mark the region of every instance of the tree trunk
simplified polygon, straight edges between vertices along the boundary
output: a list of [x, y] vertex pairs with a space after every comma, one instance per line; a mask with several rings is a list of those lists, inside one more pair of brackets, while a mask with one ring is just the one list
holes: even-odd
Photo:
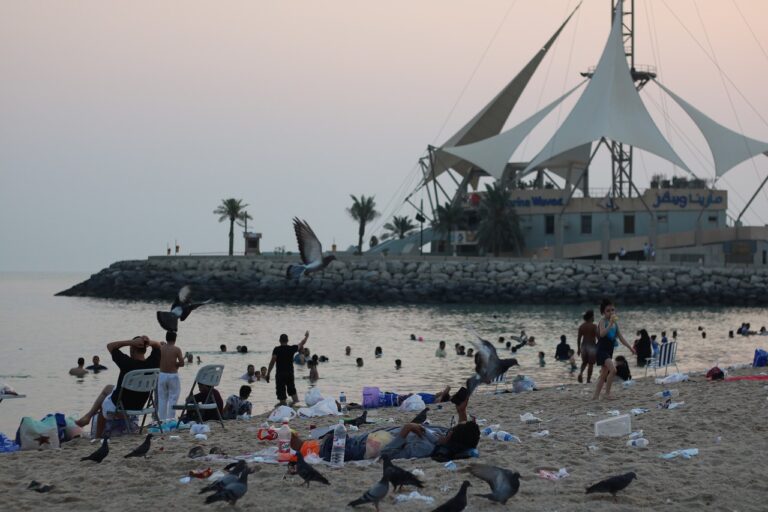
[[365, 224], [367, 224], [363, 221], [360, 221], [359, 226], [359, 233], [358, 254], [362, 255], [363, 237], [364, 237], [365, 229]]
[[230, 219], [229, 241], [229, 256], [233, 256], [233, 252], [234, 232], [234, 219]]

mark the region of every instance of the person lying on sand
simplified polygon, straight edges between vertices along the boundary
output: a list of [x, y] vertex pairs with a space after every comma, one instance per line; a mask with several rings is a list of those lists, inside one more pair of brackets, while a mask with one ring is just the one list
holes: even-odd
[[[474, 421], [467, 421], [468, 396], [460, 390], [453, 398], [467, 396], [456, 408], [460, 422], [451, 428], [410, 423], [397, 427], [387, 427], [359, 435], [347, 437], [345, 451], [345, 461], [371, 459], [387, 454], [392, 459], [421, 458], [431, 457], [436, 460], [441, 461], [469, 457], [471, 450], [477, 447], [480, 437], [480, 429]], [[330, 460], [333, 438], [332, 431], [318, 440], [303, 441], [296, 433], [292, 434], [291, 445], [293, 449], [302, 453], [318, 453], [320, 457], [326, 461]]]

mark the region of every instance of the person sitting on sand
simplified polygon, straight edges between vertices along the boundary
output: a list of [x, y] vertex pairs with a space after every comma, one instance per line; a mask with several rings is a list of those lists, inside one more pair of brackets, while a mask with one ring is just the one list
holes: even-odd
[[85, 359], [81, 357], [77, 361], [77, 367], [72, 368], [69, 370], [69, 374], [80, 378], [84, 377], [88, 372], [84, 367]]
[[105, 366], [100, 364], [100, 357], [96, 355], [94, 355], [92, 359], [93, 364], [87, 367], [86, 366], [86, 370], [92, 371], [95, 373], [109, 369]]
[[544, 367], [546, 366], [545, 355], [545, 353], [543, 352], [539, 352], [538, 355], [539, 362], [539, 366], [543, 368]]
[[440, 340], [438, 348], [435, 352], [435, 357], [441, 358], [445, 358], [446, 356], [445, 345], [446, 347], [445, 341]]
[[555, 357], [554, 355], [556, 361], [567, 361], [569, 358], [568, 354], [571, 349], [570, 345], [566, 341], [566, 335], [561, 335], [560, 339], [560, 343], [556, 346]]
[[[388, 455], [391, 459], [432, 458], [437, 461], [443, 462], [472, 456], [472, 450], [477, 448], [480, 437], [480, 429], [474, 421], [468, 421], [467, 413], [468, 398], [456, 405], [459, 423], [451, 428], [410, 423], [400, 426], [380, 428], [360, 435], [348, 435], [346, 442], [344, 461], [374, 459], [382, 455]], [[324, 460], [329, 461], [333, 442], [332, 431], [319, 439], [304, 441], [297, 434], [292, 433], [291, 448], [303, 454], [316, 453]]]
[[621, 355], [615, 357], [616, 378], [626, 381], [631, 380], [632, 378], [628, 363], [625, 357]]
[[[151, 340], [146, 336], [136, 336], [132, 340], [116, 341], [107, 344], [107, 349], [119, 370], [116, 386], [106, 385], [88, 412], [75, 422], [80, 428], [88, 425], [93, 417], [98, 413], [96, 434], [101, 437], [105, 419], [113, 419], [116, 409], [116, 403], [120, 395], [122, 382], [126, 373], [135, 370], [156, 369], [160, 366], [161, 346], [160, 342]], [[122, 394], [122, 401], [125, 408], [131, 410], [141, 409], [148, 399], [149, 393], [125, 390]], [[120, 350], [124, 347], [129, 347], [129, 355], [125, 354]], [[146, 351], [148, 347], [152, 348], [150, 355], [146, 357]]]
[[240, 379], [245, 381], [249, 383], [253, 383], [258, 381], [261, 379], [261, 375], [255, 371], [255, 366], [252, 364], [248, 364], [246, 373], [241, 376]]
[[246, 385], [242, 385], [239, 390], [239, 394], [228, 397], [222, 413], [223, 420], [232, 420], [244, 414], [252, 415], [252, 406], [251, 402], [247, 400], [250, 395], [252, 390], [250, 386]]
[[[223, 415], [224, 404], [221, 396], [218, 390], [207, 385], [198, 383], [199, 392], [191, 397], [187, 397], [186, 403], [191, 404], [195, 402], [202, 404], [216, 402], [218, 413]], [[187, 423], [192, 421], [196, 422], [200, 419], [197, 414], [197, 410], [193, 407], [186, 410], [180, 419], [180, 421]], [[218, 416], [215, 409], [204, 409], [199, 412], [203, 422], [218, 420]]]

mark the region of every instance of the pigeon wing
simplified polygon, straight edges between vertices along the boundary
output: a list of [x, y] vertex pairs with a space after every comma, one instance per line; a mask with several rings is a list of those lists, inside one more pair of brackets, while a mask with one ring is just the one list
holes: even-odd
[[182, 304], [188, 303], [190, 300], [192, 292], [190, 285], [184, 285], [180, 290], [177, 297], [177, 301]]
[[306, 265], [313, 263], [321, 264], [322, 259], [322, 245], [313, 231], [306, 221], [302, 221], [297, 218], [293, 218], [294, 228], [302, 261]]

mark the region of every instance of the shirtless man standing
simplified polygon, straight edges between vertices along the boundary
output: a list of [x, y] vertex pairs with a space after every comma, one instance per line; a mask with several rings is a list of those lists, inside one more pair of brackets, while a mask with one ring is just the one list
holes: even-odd
[[161, 354], [159, 367], [160, 371], [158, 383], [158, 416], [162, 422], [174, 418], [173, 407], [177, 402], [180, 395], [180, 381], [178, 375], [178, 368], [185, 365], [182, 351], [175, 343], [177, 334], [173, 331], [167, 331], [166, 336], [166, 343], [161, 345]]

